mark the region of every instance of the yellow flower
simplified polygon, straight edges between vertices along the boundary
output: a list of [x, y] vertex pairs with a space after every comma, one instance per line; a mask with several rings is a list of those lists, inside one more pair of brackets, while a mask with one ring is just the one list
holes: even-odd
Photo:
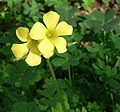
[[33, 25], [33, 26], [30, 32], [30, 34], [28, 28], [24, 27], [21, 27], [17, 28], [16, 33], [17, 36], [19, 40], [20, 40], [25, 43], [19, 44], [13, 44], [11, 49], [13, 53], [17, 59], [26, 58], [25, 60], [28, 65], [32, 66], [36, 66], [40, 64], [41, 62], [41, 54], [38, 49], [39, 40], [43, 38], [41, 33], [45, 33], [41, 31], [39, 27], [41, 24], [37, 22]]
[[[39, 32], [41, 35], [42, 40], [41, 41], [38, 45], [38, 48], [42, 55], [46, 58], [50, 58], [54, 53], [54, 50], [55, 46], [58, 52], [59, 53], [63, 53], [67, 51], [67, 47], [66, 49], [67, 44], [66, 40], [62, 37], [61, 36], [67, 35], [71, 35], [73, 31], [73, 30], [72, 26], [68, 24], [64, 21], [63, 21], [59, 23], [58, 22], [60, 17], [61, 16], [56, 13], [57, 12], [50, 11], [49, 12], [43, 15], [43, 20], [46, 26], [46, 28], [42, 23], [38, 22], [37, 24], [37, 28], [38, 27], [42, 30], [38, 30], [41, 32]], [[34, 35], [34, 33], [30, 33], [31, 35]], [[35, 29], [37, 29], [36, 27]], [[34, 36], [30, 36], [32, 37]], [[38, 37], [37, 39], [39, 39]]]
[[73, 30], [72, 26], [68, 24], [64, 21], [58, 23], [60, 16], [55, 12], [51, 11], [43, 15], [43, 20], [46, 26], [45, 27], [42, 23], [38, 22], [35, 23], [29, 33], [28, 28], [24, 27], [20, 27], [16, 30], [16, 34], [19, 40], [20, 40], [25, 43], [19, 44], [13, 44], [11, 49], [13, 53], [17, 59], [26, 58], [25, 60], [28, 65], [32, 66], [36, 66], [40, 64], [41, 62], [41, 54], [46, 58], [50, 58], [54, 53], [55, 46], [58, 52], [59, 53], [63, 53], [67, 51], [67, 47], [66, 49], [67, 44], [66, 40], [62, 37], [61, 36], [67, 35], [71, 35], [73, 31]]

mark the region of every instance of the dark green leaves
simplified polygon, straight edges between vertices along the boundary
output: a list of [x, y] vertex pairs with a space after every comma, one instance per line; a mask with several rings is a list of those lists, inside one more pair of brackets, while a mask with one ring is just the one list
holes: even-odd
[[92, 10], [91, 6], [92, 8], [92, 3], [96, 1], [94, 0], [83, 0], [83, 4], [81, 5], [86, 9], [84, 10], [91, 11]]
[[39, 110], [36, 104], [34, 103], [36, 102], [18, 102], [14, 104], [13, 103], [13, 107], [12, 111], [9, 112], [39, 112]]
[[101, 30], [103, 30], [107, 32], [116, 29], [114, 28], [118, 28], [117, 27], [120, 22], [120, 18], [115, 17], [116, 11], [112, 9], [108, 10], [108, 11], [104, 13], [100, 11], [95, 10], [87, 19], [88, 20], [84, 21], [84, 25], [88, 27], [89, 29], [89, 27], [94, 29], [95, 32], [97, 32]]

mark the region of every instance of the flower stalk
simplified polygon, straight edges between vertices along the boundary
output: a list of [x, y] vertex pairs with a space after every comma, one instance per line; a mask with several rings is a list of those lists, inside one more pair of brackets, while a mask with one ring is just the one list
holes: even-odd
[[72, 81], [71, 74], [70, 65], [68, 69], [69, 80], [70, 86], [72, 85]]
[[65, 107], [64, 101], [62, 97], [62, 96], [58, 83], [53, 69], [51, 63], [49, 59], [47, 59], [47, 63], [49, 67], [52, 77], [54, 83], [56, 87], [57, 92], [59, 97], [59, 99], [62, 105], [64, 112], [67, 112], [66, 105]]

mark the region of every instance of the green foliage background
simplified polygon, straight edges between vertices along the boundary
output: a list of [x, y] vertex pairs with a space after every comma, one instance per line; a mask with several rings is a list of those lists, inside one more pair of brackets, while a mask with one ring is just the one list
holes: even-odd
[[[42, 22], [42, 15], [47, 12], [51, 10], [55, 11], [61, 15], [61, 20], [64, 20], [70, 24], [74, 27], [74, 31], [72, 36], [65, 37], [68, 42], [68, 52], [61, 54], [55, 53], [51, 60], [57, 78], [60, 86], [66, 107], [68, 110], [68, 112], [120, 112], [120, 1], [116, 0], [111, 6], [111, 0], [100, 0], [99, 3], [101, 6], [105, 6], [104, 10], [100, 10], [98, 6], [93, 8], [93, 3], [96, 3], [96, 0], [30, 0], [1, 0], [0, 3], [0, 112], [63, 112], [61, 104], [59, 101], [53, 81], [45, 59], [42, 60], [42, 64], [36, 67], [30, 67], [22, 60], [16, 61], [11, 51], [11, 47], [13, 43], [17, 43], [21, 42], [17, 38], [15, 32], [16, 28], [20, 26], [31, 28], [33, 24], [37, 21]], [[85, 14], [80, 14], [82, 10]], [[71, 75], [71, 79], [70, 81], [69, 75]]]

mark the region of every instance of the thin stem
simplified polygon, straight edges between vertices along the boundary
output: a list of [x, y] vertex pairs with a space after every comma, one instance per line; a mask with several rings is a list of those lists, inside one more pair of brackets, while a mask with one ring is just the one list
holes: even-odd
[[74, 71], [73, 67], [71, 67], [72, 75], [72, 79], [74, 79]]
[[47, 61], [50, 71], [52, 75], [52, 78], [56, 87], [59, 98], [60, 101], [62, 105], [64, 112], [67, 112], [66, 107], [63, 100], [59, 86], [57, 80], [55, 76], [55, 74], [49, 59], [47, 59]]
[[69, 65], [68, 74], [69, 74], [69, 78], [70, 86], [72, 85], [71, 74], [70, 67]]
[[104, 31], [104, 41], [106, 45], [107, 42], [106, 31]]

